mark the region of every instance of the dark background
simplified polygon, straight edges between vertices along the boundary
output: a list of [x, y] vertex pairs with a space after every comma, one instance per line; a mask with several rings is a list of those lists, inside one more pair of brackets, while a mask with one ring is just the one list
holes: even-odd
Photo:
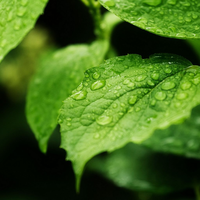
[[[27, 200], [31, 199], [44, 200], [66, 199], [71, 200], [77, 199], [96, 200], [104, 199], [105, 200], [138, 199], [138, 194], [125, 189], [119, 188], [100, 176], [87, 170], [84, 174], [79, 195], [75, 193], [75, 186], [74, 174], [70, 162], [65, 161], [66, 152], [59, 148], [60, 141], [59, 128], [56, 129], [50, 140], [47, 155], [42, 154], [39, 150], [35, 138], [26, 121], [25, 114], [25, 100], [14, 102], [8, 97], [4, 87], [0, 85], [0, 124], [1, 128], [0, 133], [0, 199], [5, 200], [12, 199]], [[92, 20], [86, 7], [78, 0], [50, 0], [43, 15], [38, 19], [37, 24], [44, 27], [48, 30], [57, 46], [62, 47], [71, 44], [91, 42], [95, 37], [93, 33], [93, 27]], [[144, 58], [154, 53], [174, 53], [183, 56], [188, 59], [194, 64], [199, 64], [195, 53], [186, 41], [161, 37], [145, 31], [124, 22], [117, 26], [113, 32], [112, 45], [117, 51], [119, 55], [125, 55], [129, 53], [140, 54]], [[180, 197], [194, 197], [193, 191], [187, 190], [171, 194], [165, 197], [158, 196], [154, 199], [177, 199]], [[106, 12], [103, 8], [101, 12]]]

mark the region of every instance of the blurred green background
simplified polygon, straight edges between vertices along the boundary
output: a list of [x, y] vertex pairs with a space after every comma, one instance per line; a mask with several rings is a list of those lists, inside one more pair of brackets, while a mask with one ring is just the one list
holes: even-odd
[[[75, 191], [75, 181], [71, 163], [65, 160], [66, 152], [59, 148], [60, 141], [59, 128], [58, 126], [50, 140], [47, 154], [45, 155], [40, 152], [35, 138], [26, 121], [25, 112], [25, 99], [28, 84], [37, 67], [37, 59], [44, 53], [50, 50], [66, 46], [70, 44], [87, 43], [95, 39], [92, 21], [87, 9], [79, 0], [50, 0], [43, 15], [39, 18], [36, 24], [36, 28], [32, 30], [17, 48], [11, 51], [0, 65], [0, 124], [1, 128], [0, 135], [0, 200], [45, 200], [66, 199], [73, 200], [77, 199], [94, 200], [110, 200], [133, 199], [137, 200], [160, 199], [183, 199], [195, 199], [194, 191], [191, 189], [176, 192], [163, 196], [140, 192], [135, 192], [118, 187], [98, 174], [86, 168], [81, 185], [80, 194], [77, 195]], [[187, 41], [160, 37], [142, 30], [129, 24], [124, 22], [117, 26], [114, 30], [111, 43], [119, 55], [124, 55], [133, 53], [142, 55], [145, 58], [154, 53], [174, 53], [182, 56], [188, 59], [194, 64], [200, 65], [198, 56]], [[101, 12], [106, 12], [103, 8]]]

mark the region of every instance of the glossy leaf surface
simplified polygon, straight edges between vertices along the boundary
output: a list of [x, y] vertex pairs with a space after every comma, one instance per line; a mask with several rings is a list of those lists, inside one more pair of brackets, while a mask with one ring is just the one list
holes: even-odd
[[31, 1], [27, 0], [1, 0], [0, 3], [0, 11], [1, 15], [0, 20], [0, 62], [8, 52], [19, 44], [19, 43], [23, 38], [33, 27], [36, 21], [40, 14], [42, 14], [48, 0], [35, 0]]
[[98, 67], [87, 70], [81, 87], [73, 91], [73, 95], [65, 100], [60, 111], [59, 122], [61, 126], [62, 146], [67, 152], [67, 158], [73, 162], [74, 169], [78, 179], [80, 178], [84, 166], [87, 161], [97, 154], [104, 151], [112, 151], [122, 147], [129, 142], [141, 143], [150, 138], [153, 133], [156, 129], [163, 129], [178, 121], [189, 117], [191, 109], [200, 103], [200, 67], [194, 66], [187, 60], [179, 56], [164, 54], [152, 55], [149, 59], [143, 59], [138, 55], [129, 55], [110, 59]]
[[134, 25], [153, 33], [163, 36], [177, 38], [200, 38], [200, 15], [199, 11], [200, 7], [200, 2], [197, 0], [133, 0], [135, 1], [129, 0], [99, 0], [100, 3], [106, 8], [124, 20]]

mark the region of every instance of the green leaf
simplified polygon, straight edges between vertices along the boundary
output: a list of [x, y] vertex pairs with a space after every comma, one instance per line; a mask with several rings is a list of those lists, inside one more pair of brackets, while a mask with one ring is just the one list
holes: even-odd
[[13, 0], [1, 0], [0, 3], [0, 11], [1, 15], [0, 22], [0, 62], [8, 52], [19, 44], [19, 43], [23, 38], [33, 27], [36, 21], [40, 14], [42, 14], [45, 6], [48, 1], [49, 0], [35, 0], [31, 1], [25, 0], [17, 0], [19, 1]]
[[[108, 41], [97, 41], [89, 45], [84, 44], [80, 45], [72, 45], [66, 48], [57, 51], [45, 57], [39, 64], [39, 70], [35, 75], [31, 83], [28, 91], [26, 108], [27, 118], [30, 125], [39, 143], [39, 146], [42, 152], [46, 152], [48, 140], [51, 135], [57, 124], [57, 119], [58, 111], [62, 104], [62, 101], [69, 96], [74, 89], [79, 85], [84, 76], [84, 71], [89, 68], [100, 64], [103, 60], [108, 48]], [[78, 87], [81, 88], [82, 84]]]
[[153, 33], [163, 36], [177, 38], [200, 38], [200, 15], [199, 11], [200, 7], [200, 2], [197, 0], [185, 0], [183, 1], [177, 0], [120, 0], [122, 1], [116, 0], [99, 0], [100, 3], [106, 8], [124, 20], [134, 25]]
[[149, 59], [143, 59], [138, 55], [129, 55], [110, 59], [98, 67], [87, 70], [82, 84], [83, 88], [78, 88], [74, 91], [72, 96], [66, 99], [60, 111], [59, 120], [61, 127], [62, 146], [67, 152], [67, 158], [72, 161], [78, 182], [81, 176], [83, 168], [86, 162], [94, 156], [103, 151], [112, 151], [122, 147], [129, 142], [140, 143], [149, 138], [156, 129], [163, 129], [174, 123], [190, 116], [190, 112], [192, 108], [200, 103], [200, 67], [191, 65], [189, 61], [179, 56], [164, 54], [152, 55]]
[[162, 130], [156, 130], [153, 135], [142, 143], [143, 144], [151, 148], [152, 149], [159, 151], [168, 152], [182, 155], [186, 155], [187, 157], [200, 158], [200, 105], [199, 105], [192, 110], [191, 117], [185, 120], [184, 123], [179, 124], [170, 126], [169, 128]]
[[191, 188], [200, 181], [198, 170], [200, 166], [200, 161], [192, 159], [188, 159], [181, 157], [173, 155], [167, 154], [156, 153], [149, 149], [145, 148], [140, 145], [136, 145], [130, 142], [128, 145], [105, 156], [100, 156], [96, 157], [89, 162], [87, 166], [90, 170], [99, 172], [104, 176], [113, 181], [117, 186], [126, 188], [135, 191], [142, 191], [156, 193], [166, 193], [186, 188]]

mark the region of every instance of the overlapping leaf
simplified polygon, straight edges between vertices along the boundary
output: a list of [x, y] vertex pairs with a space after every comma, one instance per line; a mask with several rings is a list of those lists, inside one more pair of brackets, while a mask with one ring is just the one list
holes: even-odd
[[140, 145], [136, 145], [130, 142], [128, 145], [105, 156], [101, 157], [96, 157], [88, 163], [88, 168], [92, 170], [100, 173], [107, 178], [111, 180], [118, 186], [126, 188], [135, 191], [141, 191], [157, 193], [166, 193], [170, 192], [174, 190], [178, 190], [186, 188], [192, 188], [200, 182], [200, 174], [197, 169], [200, 165], [200, 161], [193, 159], [188, 159], [186, 158], [168, 154], [164, 154], [153, 152], [151, 149], [145, 148]]
[[58, 111], [62, 104], [62, 101], [70, 95], [72, 91], [78, 86], [83, 78], [85, 70], [89, 68], [97, 65], [102, 62], [108, 47], [108, 41], [97, 41], [89, 45], [72, 45], [66, 48], [57, 51], [52, 54], [47, 56], [43, 59], [39, 65], [39, 69], [32, 81], [29, 88], [28, 92], [26, 109], [27, 111], [27, 118], [30, 125], [39, 143], [40, 148], [42, 152], [46, 152], [48, 139], [51, 135], [57, 124], [57, 119]]
[[185, 155], [188, 157], [198, 158], [199, 160], [200, 156], [200, 106], [196, 106], [192, 111], [191, 117], [186, 120], [182, 123], [181, 124], [173, 125], [166, 129], [162, 130], [156, 130], [153, 135], [142, 143], [143, 144], [152, 148], [158, 151], [168, 152], [176, 154]]
[[178, 38], [200, 38], [200, 12], [199, 14], [200, 2], [197, 0], [133, 0], [99, 0], [100, 3], [106, 8], [124, 20], [134, 25], [151, 32], [159, 35], [164, 36]]
[[18, 45], [18, 44], [28, 32], [34, 25], [36, 21], [40, 14], [42, 14], [45, 6], [48, 0], [36, 0], [32, 1], [26, 0], [1, 0], [0, 3], [0, 11], [1, 15], [0, 20], [0, 62], [4, 57], [10, 50]]
[[143, 59], [138, 55], [131, 55], [114, 58], [108, 60], [97, 68], [93, 68], [86, 71], [82, 86], [73, 91], [73, 95], [65, 100], [63, 105], [60, 111], [59, 122], [61, 126], [62, 142], [62, 146], [67, 152], [68, 156], [67, 158], [73, 162], [73, 166], [78, 179], [79, 180], [84, 166], [87, 161], [98, 153], [105, 151], [112, 151], [122, 147], [129, 142], [141, 143], [148, 139], [156, 129], [163, 129], [174, 123], [181, 120], [189, 117], [191, 109], [200, 103], [200, 67], [194, 66], [187, 60], [181, 57], [173, 55], [162, 54], [152, 56], [148, 59]]

